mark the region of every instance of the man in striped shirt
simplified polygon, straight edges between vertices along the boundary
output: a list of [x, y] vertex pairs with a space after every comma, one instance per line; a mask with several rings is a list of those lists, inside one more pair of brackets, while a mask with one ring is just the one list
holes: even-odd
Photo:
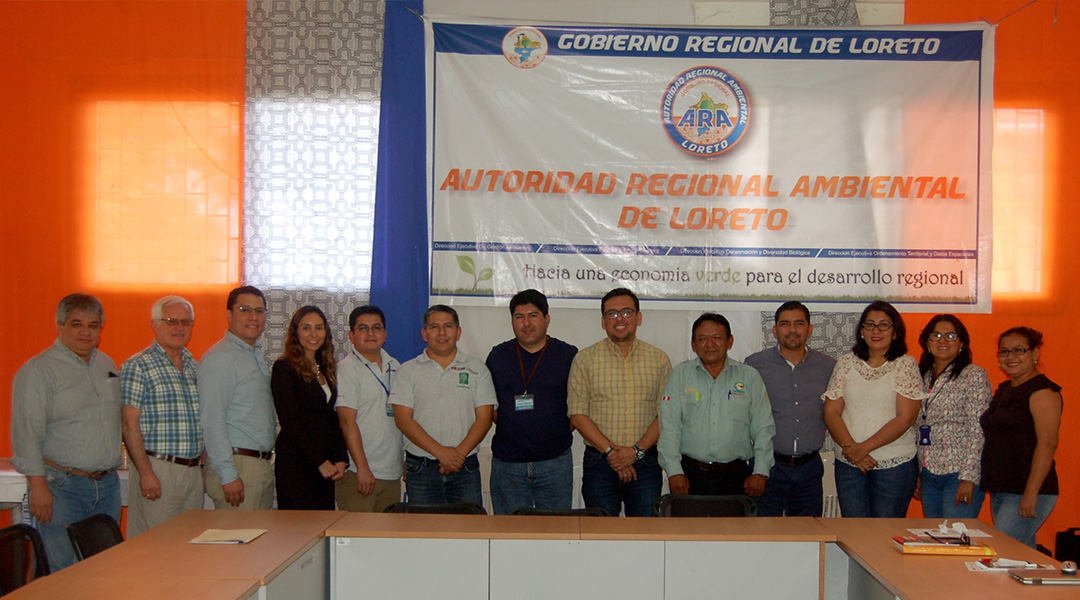
[[650, 516], [662, 487], [662, 474], [655, 447], [659, 434], [657, 418], [662, 388], [672, 367], [668, 356], [661, 350], [636, 338], [636, 331], [642, 320], [638, 297], [629, 289], [617, 288], [605, 295], [601, 303], [601, 324], [608, 337], [577, 354], [571, 368], [568, 387], [568, 410], [572, 424], [581, 434], [587, 443], [583, 467], [582, 492], [586, 507], [601, 507], [613, 516], [625, 511], [626, 516]]
[[151, 345], [125, 362], [120, 369], [123, 435], [132, 466], [129, 476], [128, 538], [133, 537], [187, 510], [203, 508], [204, 492], [202, 473], [198, 467], [203, 449], [203, 441], [199, 418], [199, 404], [196, 375], [196, 362], [186, 347], [194, 327], [194, 312], [191, 303], [179, 296], [165, 296], [152, 305], [150, 325], [156, 337]]

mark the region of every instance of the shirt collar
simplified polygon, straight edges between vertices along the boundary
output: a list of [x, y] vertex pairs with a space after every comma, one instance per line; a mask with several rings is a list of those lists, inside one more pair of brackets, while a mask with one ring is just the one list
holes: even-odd
[[95, 348], [91, 350], [89, 361], [85, 361], [77, 354], [65, 345], [58, 335], [54, 343], [54, 347], [58, 349], [67, 356], [85, 364], [93, 364], [99, 354], [99, 350]]
[[[151, 343], [151, 351], [156, 353], [168, 359], [168, 354], [156, 339]], [[186, 363], [189, 359], [193, 360], [193, 356], [187, 348], [183, 347], [181, 351], [182, 361]]]
[[[380, 349], [380, 355], [384, 370], [390, 366], [392, 362], [396, 362], [396, 360], [391, 357], [385, 349]], [[379, 366], [374, 362], [369, 360], [353, 347], [350, 347], [350, 353], [363, 363], [361, 364]], [[426, 351], [422, 354], [426, 357]]]
[[[604, 336], [604, 341], [611, 352], [613, 352], [620, 356], [623, 356], [620, 347], [608, 337]], [[628, 357], [633, 354], [638, 345], [639, 341], [636, 337], [631, 343], [627, 352], [626, 357]]]
[[225, 339], [236, 345], [253, 352], [253, 353], [259, 354], [258, 340], [254, 346], [251, 345], [231, 332], [227, 330], [225, 334]]

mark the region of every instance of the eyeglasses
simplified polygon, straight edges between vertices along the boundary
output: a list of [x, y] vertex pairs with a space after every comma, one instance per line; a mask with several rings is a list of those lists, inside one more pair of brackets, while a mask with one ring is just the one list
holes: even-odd
[[629, 319], [639, 312], [632, 308], [625, 308], [618, 311], [613, 309], [604, 312], [603, 315], [606, 320], [614, 320], [620, 317], [625, 319]]
[[243, 305], [241, 305], [234, 308], [243, 315], [247, 315], [254, 314], [260, 316], [266, 315], [266, 309], [261, 307], [254, 307]]
[[356, 326], [353, 331], [359, 333], [365, 334], [369, 332], [376, 333], [376, 334], [381, 333], [386, 330], [383, 326], [378, 324], [370, 326], [365, 324], [361, 324]]
[[178, 325], [185, 327], [191, 327], [194, 323], [194, 319], [182, 319], [166, 318], [162, 318], [158, 320], [165, 325], [169, 327], [174, 327]]
[[946, 340], [951, 342], [956, 341], [959, 339], [958, 335], [954, 332], [941, 333], [936, 331], [929, 334], [928, 339], [931, 341], [938, 341], [944, 338]]
[[893, 326], [893, 324], [887, 321], [883, 321], [878, 323], [868, 321], [861, 324], [861, 328], [865, 331], [870, 331], [877, 330], [882, 332], [886, 332], [890, 330]]
[[999, 349], [996, 355], [1000, 358], [1005, 358], [1011, 355], [1016, 357], [1022, 356], [1028, 352], [1030, 348], [1021, 347], [1017, 347], [1012, 349]]

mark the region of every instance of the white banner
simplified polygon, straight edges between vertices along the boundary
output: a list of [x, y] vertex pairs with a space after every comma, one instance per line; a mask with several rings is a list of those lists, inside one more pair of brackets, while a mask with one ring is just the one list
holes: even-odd
[[526, 288], [538, 288], [554, 300], [593, 302], [613, 287], [626, 286], [661, 306], [686, 309], [720, 301], [733, 310], [774, 309], [778, 302], [798, 298], [826, 310], [860, 310], [870, 299], [887, 299], [905, 310], [989, 313], [991, 250], [992, 28], [987, 25], [809, 30], [632, 28], [428, 22], [431, 294], [461, 304], [488, 304]]

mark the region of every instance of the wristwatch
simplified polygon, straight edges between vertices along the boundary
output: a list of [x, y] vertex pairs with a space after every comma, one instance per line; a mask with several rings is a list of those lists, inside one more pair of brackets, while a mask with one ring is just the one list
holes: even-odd
[[602, 454], [606, 459], [614, 449], [614, 447], [610, 446], [608, 446], [607, 450], [602, 453]]
[[636, 460], [640, 460], [644, 458], [647, 452], [636, 444], [634, 444], [633, 449], [635, 450]]

